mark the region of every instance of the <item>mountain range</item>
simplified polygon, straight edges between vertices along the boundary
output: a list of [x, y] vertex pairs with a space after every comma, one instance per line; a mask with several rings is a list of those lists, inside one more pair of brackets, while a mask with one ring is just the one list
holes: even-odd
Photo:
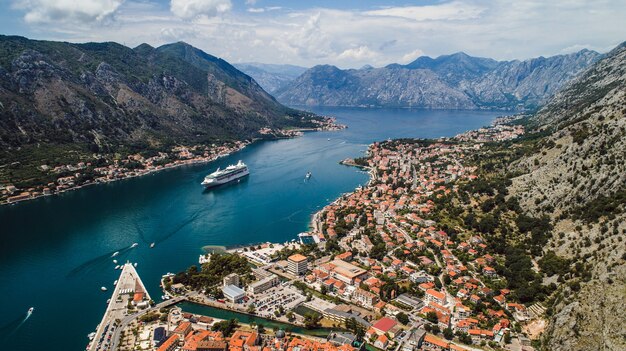
[[233, 64], [236, 68], [250, 76], [265, 90], [270, 93], [273, 93], [281, 87], [294, 80], [307, 70], [307, 68], [299, 66], [284, 64], [267, 64], [252, 62], [250, 63], [243, 63]]
[[22, 37], [0, 36], [0, 144], [3, 148], [39, 144], [58, 144], [67, 143], [84, 144], [94, 151], [116, 150], [121, 144], [125, 147], [159, 146], [184, 141], [188, 143], [213, 141], [217, 139], [240, 139], [258, 136], [258, 129], [305, 126], [310, 114], [284, 107], [258, 85], [254, 80], [225, 61], [182, 42], [155, 47], [145, 44], [132, 49], [113, 42], [77, 44], [30, 40]]
[[331, 65], [318, 65], [306, 71], [296, 79], [274, 91], [274, 95], [284, 104], [298, 106], [311, 105], [336, 106], [405, 107], [444, 109], [533, 109], [542, 104], [564, 84], [603, 56], [595, 51], [582, 50], [575, 53], [544, 58], [540, 57], [527, 60], [499, 61], [487, 58], [473, 57], [461, 52], [432, 58], [423, 56], [406, 65], [394, 64], [379, 68], [368, 67], [343, 70]]

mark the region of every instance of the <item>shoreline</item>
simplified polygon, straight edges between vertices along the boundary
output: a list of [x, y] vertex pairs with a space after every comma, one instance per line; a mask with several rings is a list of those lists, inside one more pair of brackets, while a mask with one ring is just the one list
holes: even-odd
[[253, 141], [241, 148], [231, 152], [214, 158], [203, 160], [193, 160], [190, 162], [186, 162], [163, 166], [158, 169], [153, 169], [139, 174], [131, 175], [125, 177], [112, 179], [101, 182], [92, 182], [69, 188], [54, 193], [46, 194], [41, 194], [29, 197], [30, 198], [21, 199], [13, 201], [5, 201], [0, 203], [0, 206], [9, 205], [13, 205], [26, 202], [32, 200], [60, 195], [82, 189], [90, 186], [111, 184], [116, 182], [138, 178], [149, 175], [153, 175], [163, 171], [170, 170], [186, 166], [193, 166], [213, 162], [241, 151], [247, 146], [252, 144], [257, 141]]
[[248, 146], [263, 141], [276, 141], [290, 139], [300, 137], [306, 133], [320, 131], [339, 131], [347, 128], [347, 126], [341, 124], [337, 124], [335, 119], [329, 120], [333, 124], [319, 128], [301, 128], [291, 129], [283, 131], [284, 135], [280, 136], [275, 135], [271, 138], [254, 138], [237, 142], [243, 145], [226, 153], [204, 159], [177, 160], [181, 162], [165, 165], [160, 167], [136, 174], [130, 175], [124, 177], [111, 179], [104, 181], [94, 181], [47, 194], [43, 193], [13, 200], [8, 199], [0, 202], [0, 206], [9, 205], [13, 205], [33, 200], [51, 196], [59, 195], [84, 188], [92, 185], [107, 184], [125, 180], [137, 178], [148, 175], [152, 175], [162, 171], [174, 169], [180, 167], [207, 164], [232, 155], [243, 150]]

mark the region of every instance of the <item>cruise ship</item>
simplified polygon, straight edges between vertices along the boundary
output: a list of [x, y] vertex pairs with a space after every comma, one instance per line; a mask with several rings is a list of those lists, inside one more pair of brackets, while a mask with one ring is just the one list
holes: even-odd
[[223, 170], [218, 169], [214, 172], [206, 176], [201, 184], [207, 188], [216, 186], [224, 184], [238, 179], [248, 175], [249, 173], [248, 167], [241, 160], [235, 165], [230, 165]]

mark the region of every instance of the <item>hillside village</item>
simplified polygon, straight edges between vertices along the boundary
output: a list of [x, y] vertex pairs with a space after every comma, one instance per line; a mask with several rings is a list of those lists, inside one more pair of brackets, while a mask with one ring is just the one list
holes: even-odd
[[[187, 296], [193, 302], [251, 314], [308, 328], [325, 327], [343, 332], [341, 339], [330, 337], [315, 344], [304, 335], [291, 335], [291, 341], [283, 343], [253, 335], [254, 341], [243, 342], [252, 350], [258, 347], [264, 350], [347, 350], [368, 347], [385, 350], [452, 350], [497, 349], [533, 350], [529, 337], [535, 337], [527, 327], [546, 310], [538, 303], [521, 303], [515, 292], [510, 289], [502, 272], [505, 256], [490, 252], [488, 242], [480, 232], [438, 221], [439, 199], [459, 192], [460, 187], [478, 179], [477, 167], [466, 163], [466, 158], [490, 141], [515, 139], [524, 133], [524, 127], [510, 124], [510, 119], [490, 127], [440, 140], [398, 140], [371, 144], [366, 158], [354, 160], [355, 164], [368, 169], [371, 174], [371, 182], [327, 206], [314, 217], [311, 231], [300, 235], [300, 243], [266, 244], [234, 250], [234, 254], [254, 264], [256, 268], [223, 272], [223, 282], [208, 277], [214, 272], [210, 266], [213, 259], [218, 260], [224, 266], [222, 255], [205, 256], [200, 271], [192, 270], [167, 278], [164, 284], [167, 294]], [[169, 345], [185, 345], [198, 332], [192, 332], [186, 336], [172, 334]], [[170, 350], [162, 344], [157, 350]], [[207, 340], [216, 338], [207, 334]]]

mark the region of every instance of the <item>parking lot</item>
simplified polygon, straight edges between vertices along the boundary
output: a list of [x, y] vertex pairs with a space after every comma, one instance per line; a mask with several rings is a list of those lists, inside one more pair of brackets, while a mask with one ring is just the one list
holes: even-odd
[[270, 289], [259, 295], [254, 299], [250, 301], [254, 303], [256, 309], [256, 313], [261, 316], [266, 317], [270, 316], [275, 317], [275, 311], [282, 307], [285, 312], [293, 308], [306, 300], [306, 297], [300, 293], [296, 288], [280, 285]]

